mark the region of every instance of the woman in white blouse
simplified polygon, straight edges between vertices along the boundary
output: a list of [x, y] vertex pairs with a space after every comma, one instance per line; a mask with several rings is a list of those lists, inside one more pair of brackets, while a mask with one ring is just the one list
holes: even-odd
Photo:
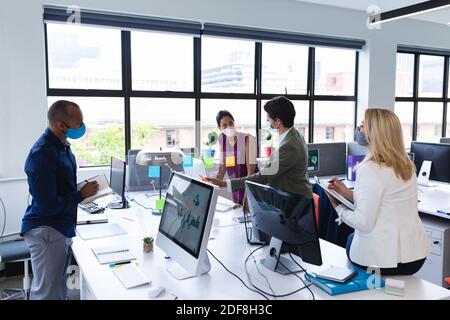
[[401, 125], [397, 116], [391, 111], [384, 109], [366, 109], [364, 123], [364, 133], [368, 143], [368, 153], [365, 159], [357, 169], [356, 182], [353, 192], [346, 187], [344, 183], [333, 177], [328, 186], [355, 202], [355, 211], [351, 210], [339, 203], [332, 196], [328, 196], [339, 217], [338, 222], [343, 222], [355, 229], [355, 233], [350, 235], [347, 244], [347, 254], [351, 262], [364, 268], [373, 267], [381, 269], [381, 275], [408, 275], [416, 273], [422, 266], [430, 250], [430, 246], [424, 229], [418, 214], [417, 182], [415, 174], [415, 166], [410, 160], [405, 150]]

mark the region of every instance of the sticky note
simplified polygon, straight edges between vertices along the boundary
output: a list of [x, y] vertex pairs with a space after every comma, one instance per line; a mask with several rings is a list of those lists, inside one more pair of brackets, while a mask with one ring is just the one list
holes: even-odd
[[226, 167], [234, 167], [235, 165], [235, 157], [234, 155], [232, 156], [226, 156], [225, 161]]
[[214, 163], [214, 158], [205, 158], [204, 161], [204, 165], [205, 169], [210, 169], [214, 168], [215, 164]]
[[166, 199], [157, 199], [156, 202], [156, 209], [160, 211], [162, 211], [164, 206], [165, 200]]
[[193, 167], [193, 157], [191, 156], [183, 156], [183, 167]]
[[153, 178], [159, 178], [160, 174], [159, 175], [160, 171], [160, 167], [158, 166], [149, 166], [148, 173], [148, 177]]

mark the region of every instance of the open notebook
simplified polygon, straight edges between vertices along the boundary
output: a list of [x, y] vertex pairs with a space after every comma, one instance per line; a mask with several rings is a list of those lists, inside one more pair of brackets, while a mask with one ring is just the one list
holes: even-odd
[[344, 205], [350, 209], [355, 211], [355, 207], [354, 203], [349, 200], [339, 193], [334, 190], [328, 188], [327, 183], [320, 180], [319, 178], [315, 177], [315, 181], [329, 194], [331, 195]]
[[[93, 177], [87, 180], [87, 181], [92, 182], [90, 181], [95, 181], [99, 184], [99, 188], [98, 192], [94, 195], [90, 197], [86, 198], [81, 202], [82, 204], [86, 203], [91, 202], [99, 198], [109, 195], [113, 193], [112, 189], [110, 187], [106, 177], [104, 174], [102, 174]], [[86, 180], [77, 184], [77, 189], [78, 191], [86, 184]]]

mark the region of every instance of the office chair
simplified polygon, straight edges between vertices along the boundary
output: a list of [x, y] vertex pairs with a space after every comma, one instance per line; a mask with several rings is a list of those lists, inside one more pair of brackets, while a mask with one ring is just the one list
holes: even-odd
[[8, 241], [0, 243], [0, 262], [6, 263], [11, 262], [24, 262], [24, 269], [23, 288], [11, 288], [3, 289], [3, 294], [0, 298], [3, 300], [14, 300], [23, 299], [27, 301], [31, 285], [31, 280], [29, 272], [29, 262], [31, 259], [30, 251], [27, 245], [23, 239]]

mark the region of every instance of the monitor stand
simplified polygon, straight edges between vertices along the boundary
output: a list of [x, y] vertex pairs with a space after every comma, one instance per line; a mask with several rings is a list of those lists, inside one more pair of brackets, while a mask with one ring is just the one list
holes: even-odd
[[125, 209], [129, 208], [129, 204], [127, 200], [123, 199], [121, 200], [111, 202], [108, 204], [108, 208], [113, 209]]
[[211, 267], [208, 256], [206, 254], [205, 256], [200, 263], [199, 261], [199, 269], [196, 275], [189, 272], [176, 262], [175, 261], [171, 261], [167, 267], [167, 271], [176, 279], [179, 280], [183, 280], [195, 277], [200, 276], [209, 272], [211, 268]]
[[429, 180], [430, 175], [431, 171], [432, 161], [424, 160], [426, 161], [423, 161], [417, 180], [418, 185], [422, 186], [429, 187], [431, 186]]
[[275, 271], [281, 274], [286, 275], [301, 272], [303, 271], [297, 264], [292, 261], [281, 256], [281, 252], [283, 241], [273, 237], [272, 236], [268, 249], [267, 257], [259, 261], [267, 268], [273, 271]]

